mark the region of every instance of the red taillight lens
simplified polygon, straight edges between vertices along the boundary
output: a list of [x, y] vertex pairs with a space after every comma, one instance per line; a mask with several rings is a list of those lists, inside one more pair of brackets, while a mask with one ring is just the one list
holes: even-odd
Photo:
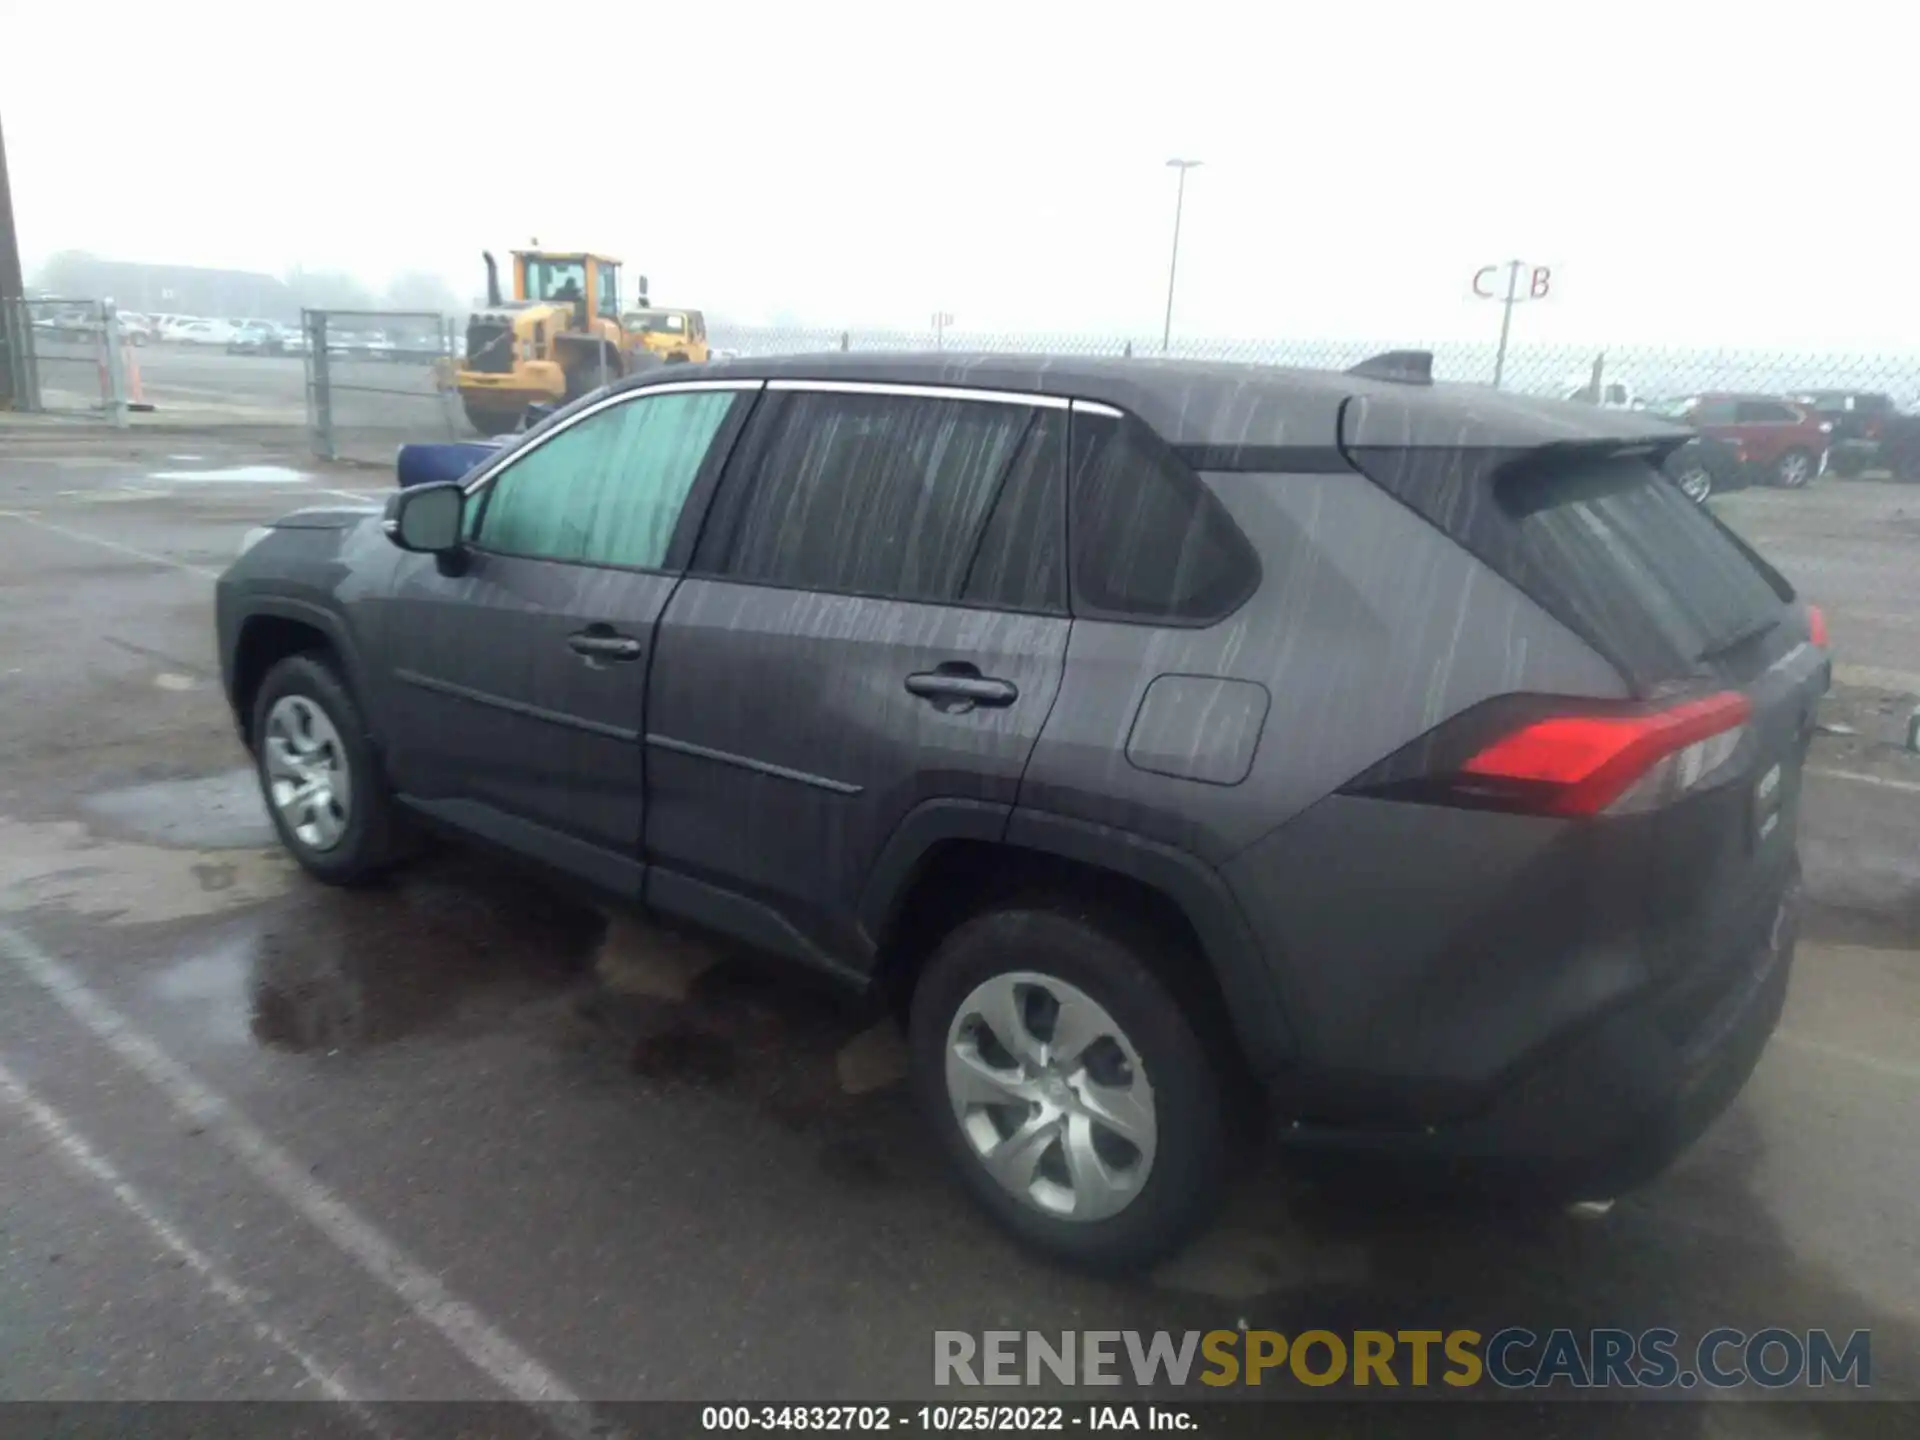
[[1818, 606], [1807, 605], [1807, 619], [1810, 642], [1821, 649], [1829, 648], [1828, 628], [1822, 611]]
[[1631, 716], [1559, 716], [1533, 722], [1483, 748], [1461, 767], [1463, 776], [1518, 799], [1526, 797], [1531, 808], [1550, 814], [1578, 816], [1651, 809], [1685, 793], [1732, 755], [1752, 710], [1747, 698], [1735, 692], [1727, 692], [1648, 714]]

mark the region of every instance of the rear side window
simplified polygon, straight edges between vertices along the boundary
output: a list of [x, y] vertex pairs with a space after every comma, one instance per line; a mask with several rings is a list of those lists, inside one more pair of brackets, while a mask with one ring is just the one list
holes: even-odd
[[1803, 419], [1801, 412], [1788, 405], [1767, 401], [1740, 401], [1736, 409], [1735, 423], [1792, 423]]
[[734, 517], [721, 569], [731, 577], [815, 591], [949, 602], [960, 595], [982, 528], [1034, 415], [1033, 407], [976, 401], [852, 393], [794, 393], [782, 397], [751, 444], [750, 491]]
[[1204, 483], [1139, 421], [1076, 408], [1072, 415], [1069, 529], [1074, 613], [1088, 617], [1182, 624], [1207, 624], [1232, 613], [1258, 583], [1258, 564], [1248, 543]]

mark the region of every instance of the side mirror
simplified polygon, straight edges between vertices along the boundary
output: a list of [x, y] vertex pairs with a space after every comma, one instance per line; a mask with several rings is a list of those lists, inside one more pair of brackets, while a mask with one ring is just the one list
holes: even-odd
[[443, 555], [460, 549], [464, 512], [465, 488], [458, 482], [439, 482], [403, 489], [389, 497], [383, 522], [383, 531], [397, 547], [411, 552]]

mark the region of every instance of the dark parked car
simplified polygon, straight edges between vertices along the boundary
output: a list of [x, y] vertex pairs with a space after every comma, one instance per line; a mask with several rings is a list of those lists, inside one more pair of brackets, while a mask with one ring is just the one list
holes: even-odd
[[1677, 420], [1734, 447], [1745, 467], [1766, 483], [1789, 488], [1803, 488], [1825, 469], [1832, 427], [1806, 406], [1772, 396], [1707, 393], [1656, 403], [1649, 408], [1655, 413]]
[[1693, 501], [1703, 503], [1713, 494], [1746, 487], [1750, 483], [1751, 473], [1737, 446], [1706, 434], [1694, 434], [1669, 453], [1662, 462], [1662, 468]]
[[223, 683], [282, 841], [312, 875], [344, 885], [381, 873], [418, 823], [488, 842], [633, 904], [833, 977], [903, 1015], [925, 1121], [977, 1199], [1009, 1229], [1053, 1255], [1107, 1267], [1143, 1264], [1194, 1231], [1218, 1197], [1247, 1096], [1303, 1152], [1370, 1152], [1540, 1198], [1606, 1197], [1662, 1168], [1739, 1091], [1780, 1015], [1795, 939], [1800, 768], [1830, 668], [1821, 618], [1652, 463], [1682, 432], [1657, 418], [1430, 382], [1430, 356], [1389, 356], [1344, 373], [1062, 357], [843, 354], [656, 369], [574, 402], [507, 443], [453, 457], [464, 478], [398, 488], [385, 508], [296, 511], [256, 538], [216, 587]]
[[1882, 443], [1901, 416], [1893, 399], [1884, 393], [1840, 390], [1824, 390], [1799, 393], [1791, 398], [1810, 409], [1831, 427], [1831, 465], [1837, 475], [1854, 476], [1880, 463]]
[[279, 355], [286, 352], [285, 338], [277, 325], [263, 321], [250, 321], [238, 326], [226, 346], [227, 354]]

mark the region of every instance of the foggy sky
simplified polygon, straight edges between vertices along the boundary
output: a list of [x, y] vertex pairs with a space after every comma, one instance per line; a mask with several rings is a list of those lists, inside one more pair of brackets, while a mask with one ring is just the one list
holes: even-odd
[[1188, 179], [1175, 329], [1186, 335], [1394, 340], [1491, 338], [1498, 307], [1469, 298], [1474, 270], [1515, 256], [1554, 267], [1554, 296], [1516, 316], [1516, 341], [1908, 349], [1920, 334], [1920, 277], [1901, 215], [1915, 160], [1908, 88], [1920, 6], [1833, 3], [1804, 12], [1711, 0], [1597, 4], [1321, 4], [819, 3], [464, 5], [337, 0], [322, 7], [0, 1], [9, 59], [1, 98], [21, 242], [30, 266], [64, 247], [126, 258], [266, 270], [349, 269], [376, 285], [409, 268], [443, 272], [463, 297], [480, 291], [479, 250], [526, 243], [609, 249], [652, 278], [654, 298], [747, 320], [921, 329], [942, 308], [965, 330], [1158, 335], [1165, 292], [1177, 154], [1205, 161]]

